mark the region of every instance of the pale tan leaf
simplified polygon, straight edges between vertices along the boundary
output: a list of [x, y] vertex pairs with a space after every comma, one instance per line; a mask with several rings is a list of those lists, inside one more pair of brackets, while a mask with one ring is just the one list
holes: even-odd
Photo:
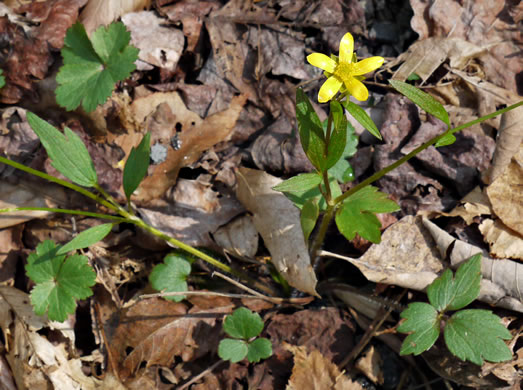
[[237, 175], [238, 186], [237, 191], [237, 196], [241, 203], [253, 214], [254, 224], [261, 235], [267, 248], [271, 254], [271, 261], [290, 285], [304, 292], [317, 296], [316, 288], [317, 278], [311, 265], [307, 246], [305, 242], [300, 222], [300, 211], [281, 193], [271, 189], [276, 185], [283, 181], [262, 171], [245, 168], [239, 168]]
[[520, 145], [519, 151], [514, 157], [501, 176], [500, 176], [491, 184], [487, 187], [486, 191], [495, 213], [502, 221], [505, 225], [512, 229], [523, 236], [523, 144]]
[[89, 0], [89, 1], [78, 18], [84, 25], [89, 35], [101, 25], [105, 26], [116, 20], [127, 13], [139, 11], [150, 6], [151, 0]]
[[381, 368], [382, 366], [382, 359], [378, 350], [372, 345], [363, 353], [363, 356], [356, 361], [355, 367], [374, 383], [382, 385], [384, 381], [383, 372]]
[[231, 253], [241, 257], [254, 258], [258, 249], [258, 244], [259, 236], [253, 221], [252, 216], [248, 215], [235, 219], [219, 229], [212, 235], [217, 244]]
[[520, 235], [508, 228], [498, 219], [494, 221], [491, 219], [486, 219], [479, 225], [479, 229], [484, 237], [484, 241], [488, 243], [490, 247], [490, 254], [498, 258], [509, 258], [523, 260], [523, 239]]
[[353, 381], [348, 377], [333, 363], [324, 357], [319, 351], [314, 349], [308, 354], [306, 346], [293, 346], [284, 342], [283, 347], [294, 354], [294, 365], [292, 374], [287, 385], [286, 390], [317, 390], [321, 389], [344, 390], [348, 389], [355, 390], [363, 390], [363, 387], [358, 383]]

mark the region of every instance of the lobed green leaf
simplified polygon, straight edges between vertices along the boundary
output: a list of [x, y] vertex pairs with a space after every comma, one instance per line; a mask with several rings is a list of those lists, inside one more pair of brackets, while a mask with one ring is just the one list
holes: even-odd
[[248, 349], [247, 358], [250, 363], [256, 363], [263, 359], [269, 358], [272, 354], [272, 345], [269, 339], [263, 338], [259, 338], [254, 340], [248, 344]]
[[225, 319], [223, 325], [223, 329], [230, 337], [248, 340], [259, 335], [263, 329], [264, 324], [259, 314], [255, 313], [244, 307], [240, 307], [234, 311], [232, 315], [228, 315]]
[[[155, 266], [149, 276], [149, 280], [152, 287], [156, 290], [164, 292], [176, 292], [187, 291], [188, 286], [186, 280], [191, 271], [191, 263], [180, 253], [166, 255], [164, 259], [164, 263]], [[179, 302], [185, 299], [186, 297], [182, 295], [178, 296], [172, 296], [164, 297], [165, 299]]]
[[448, 114], [442, 104], [440, 103], [430, 95], [407, 83], [397, 80], [389, 80], [389, 83], [399, 92], [404, 95], [421, 108], [430, 114], [441, 120], [450, 127], [450, 123]]
[[247, 342], [243, 340], [233, 339], [229, 339], [227, 338], [220, 341], [218, 348], [218, 354], [221, 359], [231, 361], [232, 363], [236, 363], [242, 360], [246, 357], [248, 353], [248, 349]]
[[143, 138], [137, 148], [132, 148], [124, 168], [123, 177], [123, 185], [125, 194], [128, 200], [134, 191], [135, 191], [147, 173], [150, 161], [150, 133], [147, 133]]
[[499, 317], [486, 310], [464, 310], [457, 312], [450, 318], [445, 327], [444, 334], [445, 341], [448, 348], [454, 355], [463, 360], [467, 360], [473, 363], [481, 366], [484, 360], [492, 362], [500, 362], [512, 359], [512, 352], [502, 340], [508, 340], [512, 338], [511, 334], [502, 324]]
[[406, 320], [398, 326], [397, 331], [401, 333], [410, 333], [403, 342], [400, 352], [401, 355], [413, 354], [418, 355], [432, 347], [439, 335], [440, 330], [438, 312], [430, 305], [426, 303], [415, 302], [408, 305], [408, 308], [399, 315]]
[[27, 112], [27, 118], [28, 122], [39, 138], [47, 152], [53, 166], [63, 175], [75, 183], [87, 187], [92, 187], [97, 184], [97, 176], [93, 162], [85, 146], [81, 140], [76, 134], [66, 127], [63, 134], [54, 127], [31, 112]]

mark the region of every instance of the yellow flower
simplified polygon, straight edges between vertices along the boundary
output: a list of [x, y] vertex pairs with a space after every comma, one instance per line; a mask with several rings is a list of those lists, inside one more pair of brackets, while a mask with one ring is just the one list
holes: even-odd
[[350, 33], [346, 33], [341, 40], [339, 48], [339, 58], [334, 57], [332, 58], [320, 53], [314, 53], [309, 55], [307, 59], [310, 64], [325, 71], [328, 78], [320, 89], [318, 96], [318, 102], [324, 103], [332, 99], [340, 89], [347, 91], [358, 100], [363, 101], [368, 100], [368, 90], [361, 81], [364, 79], [363, 75], [372, 71], [380, 67], [384, 63], [384, 58], [377, 56], [368, 58], [358, 62], [357, 63], [355, 54], [353, 57], [354, 39]]

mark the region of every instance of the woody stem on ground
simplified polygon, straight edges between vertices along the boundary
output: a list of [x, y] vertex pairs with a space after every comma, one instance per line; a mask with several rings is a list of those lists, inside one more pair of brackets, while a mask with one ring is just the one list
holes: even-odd
[[333, 205], [329, 204], [323, 218], [317, 235], [311, 247], [310, 254], [312, 266], [318, 257], [318, 253], [324, 240], [331, 221], [335, 214], [336, 209], [343, 201], [356, 192], [378, 180], [388, 173], [414, 157], [421, 152], [437, 142], [446, 135], [453, 134], [466, 128], [495, 117], [523, 105], [523, 101], [510, 106], [461, 125], [447, 131], [431, 139], [418, 147], [405, 156], [374, 174], [357, 185], [347, 191], [333, 200]]

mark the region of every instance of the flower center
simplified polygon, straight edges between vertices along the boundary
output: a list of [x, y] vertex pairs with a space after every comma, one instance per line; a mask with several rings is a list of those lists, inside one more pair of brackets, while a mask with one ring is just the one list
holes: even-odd
[[354, 64], [348, 63], [343, 63], [343, 62], [338, 64], [334, 72], [334, 75], [338, 77], [338, 78], [342, 80], [346, 80], [352, 77], [353, 65]]

